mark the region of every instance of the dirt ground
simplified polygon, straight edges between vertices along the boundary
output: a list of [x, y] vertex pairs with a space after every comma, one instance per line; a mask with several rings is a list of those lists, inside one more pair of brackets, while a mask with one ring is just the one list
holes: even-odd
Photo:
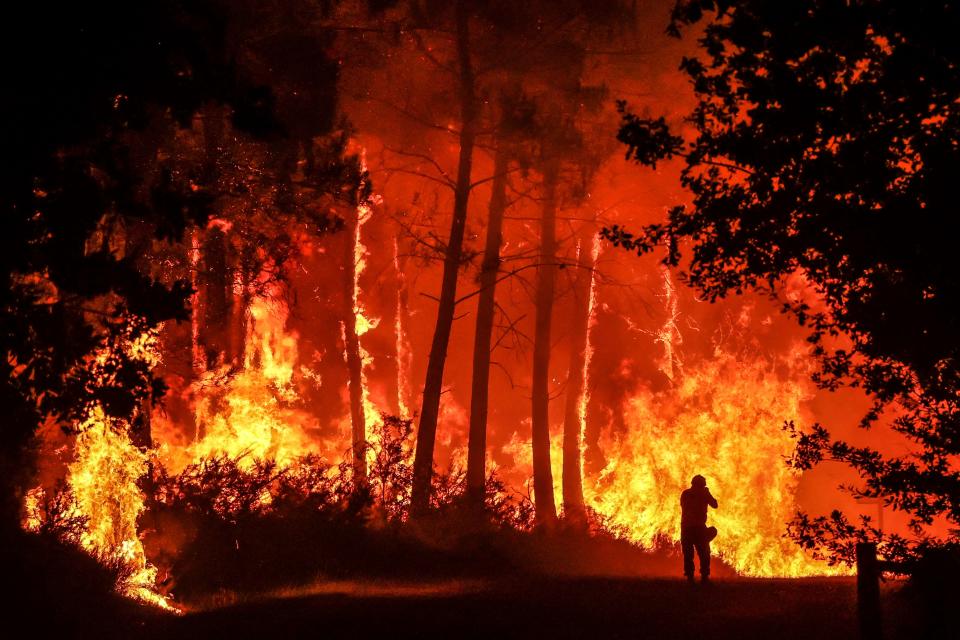
[[[532, 639], [587, 638], [731, 638], [754, 638], [819, 640], [858, 637], [855, 583], [851, 578], [786, 580], [721, 578], [708, 585], [689, 585], [680, 579], [620, 578], [521, 578], [489, 581], [447, 581], [431, 583], [319, 583], [312, 586], [239, 601], [228, 596], [194, 605], [194, 609], [179, 616], [158, 616], [141, 622], [138, 637], [177, 640], [192, 638], [273, 638], [523, 638]], [[909, 620], [896, 586], [886, 585], [884, 592], [886, 638], [918, 638], [918, 627]]]

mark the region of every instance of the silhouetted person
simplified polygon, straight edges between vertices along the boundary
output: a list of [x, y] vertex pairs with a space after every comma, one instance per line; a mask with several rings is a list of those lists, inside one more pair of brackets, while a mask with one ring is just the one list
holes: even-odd
[[681, 508], [681, 543], [685, 575], [690, 582], [694, 581], [694, 564], [693, 553], [695, 549], [699, 558], [701, 579], [705, 582], [710, 578], [710, 542], [717, 534], [716, 527], [706, 527], [708, 506], [718, 507], [717, 501], [711, 494], [706, 485], [706, 479], [701, 475], [695, 475], [692, 479], [690, 488], [683, 491], [680, 498]]

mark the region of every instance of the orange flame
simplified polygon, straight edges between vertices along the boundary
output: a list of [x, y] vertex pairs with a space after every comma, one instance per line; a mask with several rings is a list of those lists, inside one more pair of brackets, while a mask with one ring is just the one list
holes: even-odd
[[395, 354], [397, 365], [397, 405], [401, 417], [409, 417], [412, 412], [411, 407], [412, 403], [408, 384], [411, 376], [412, 358], [407, 332], [404, 323], [406, 310], [403, 298], [406, 286], [405, 275], [401, 269], [399, 258], [399, 245], [396, 236], [393, 241], [394, 265], [397, 281], [395, 328]]
[[295, 405], [299, 397], [293, 380], [298, 369], [297, 335], [285, 329], [289, 311], [278, 290], [274, 289], [250, 302], [243, 368], [235, 372], [227, 365], [204, 373], [192, 384], [195, 418], [199, 436], [188, 443], [178, 436], [178, 429], [159, 413], [154, 416], [154, 432], [160, 436], [159, 457], [167, 465], [175, 471], [203, 457], [220, 454], [241, 458], [241, 465], [252, 465], [256, 458], [272, 458], [282, 465], [288, 464], [304, 454], [314, 450], [313, 438], [309, 432], [317, 420]]
[[[78, 541], [90, 554], [109, 562], [120, 562], [127, 568], [117, 588], [121, 593], [166, 609], [175, 610], [155, 589], [157, 569], [147, 562], [137, 528], [137, 520], [145, 508], [144, 496], [138, 484], [148, 471], [148, 453], [133, 444], [129, 435], [131, 423], [123, 419], [109, 417], [99, 403], [93, 403], [86, 411], [86, 417], [77, 427], [73, 461], [68, 466], [66, 482], [73, 500], [66, 517], [81, 517], [86, 523]], [[159, 361], [156, 333], [148, 332], [131, 338], [123, 346], [128, 357], [154, 365]], [[26, 504], [27, 516], [24, 527], [35, 530], [40, 527], [39, 507], [45, 489], [38, 487], [28, 493]], [[96, 369], [104, 366], [111, 354], [105, 349], [96, 355], [91, 365]]]
[[69, 467], [67, 481], [74, 495], [78, 511], [88, 519], [87, 528], [81, 538], [81, 544], [97, 556], [118, 559], [128, 567], [129, 575], [118, 588], [127, 595], [163, 608], [174, 609], [155, 590], [157, 570], [147, 562], [137, 528], [137, 520], [145, 508], [143, 495], [137, 483], [147, 472], [148, 454], [132, 444], [127, 433], [128, 425], [123, 421], [108, 418], [98, 405], [90, 410], [84, 423], [80, 425], [75, 448], [76, 459]]
[[[582, 479], [586, 442], [585, 437], [587, 422], [587, 413], [590, 397], [590, 380], [589, 371], [594, 350], [591, 341], [593, 330], [597, 322], [596, 314], [597, 310], [597, 273], [595, 266], [590, 275], [590, 283], [588, 295], [587, 328], [584, 352], [582, 377], [583, 381], [581, 395], [578, 403], [579, 449], [578, 463]], [[594, 235], [591, 249], [592, 253], [592, 259], [590, 264], [596, 265], [600, 250], [600, 235]], [[582, 246], [579, 250], [585, 250]]]
[[[712, 358], [680, 368], [677, 300], [669, 272], [664, 270], [664, 291], [668, 318], [655, 338], [665, 346], [661, 368], [674, 384], [664, 392], [640, 392], [627, 403], [625, 421], [631, 428], [625, 433], [606, 433], [602, 446], [608, 464], [596, 479], [585, 485], [587, 503], [627, 531], [631, 540], [650, 548], [660, 540], [679, 541], [680, 527], [679, 495], [694, 474], [705, 474], [721, 507], [709, 516], [720, 532], [713, 545], [721, 557], [743, 576], [792, 577], [849, 573], [844, 567], [831, 567], [806, 555], [796, 544], [784, 538], [785, 524], [793, 515], [800, 473], [787, 467], [783, 459], [791, 453], [794, 443], [779, 427], [786, 421], [805, 422], [804, 403], [812, 397], [808, 354], [802, 342], [780, 359], [753, 354], [737, 357], [718, 348]], [[747, 311], [740, 323], [748, 327], [749, 316]]]
[[[374, 432], [373, 428], [380, 420], [380, 409], [371, 399], [367, 376], [367, 372], [372, 364], [373, 358], [364, 347], [362, 338], [369, 331], [374, 330], [379, 324], [380, 318], [367, 317], [366, 310], [360, 299], [360, 279], [366, 268], [368, 251], [361, 238], [362, 227], [369, 221], [373, 213], [372, 207], [366, 203], [362, 203], [357, 210], [357, 222], [355, 226], [354, 249], [355, 264], [353, 290], [353, 310], [355, 321], [355, 328], [360, 350], [362, 391], [361, 395], [363, 407], [365, 437], [369, 439]], [[368, 465], [373, 462], [374, 455], [373, 451], [368, 451], [367, 458]], [[365, 160], [362, 166], [366, 169]]]

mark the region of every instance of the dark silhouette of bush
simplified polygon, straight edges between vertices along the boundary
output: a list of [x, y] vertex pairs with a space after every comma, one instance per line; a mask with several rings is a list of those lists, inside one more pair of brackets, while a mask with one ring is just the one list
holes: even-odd
[[[409, 518], [412, 471], [412, 422], [384, 414], [368, 442], [368, 476], [358, 480], [349, 461], [336, 466], [313, 454], [282, 467], [273, 460], [221, 455], [205, 458], [174, 475], [155, 461], [151, 477], [144, 483], [149, 495], [148, 509], [140, 521], [149, 560], [159, 568], [166, 589], [178, 598], [197, 599], [222, 591], [257, 591], [324, 578], [380, 576], [417, 578], [486, 573], [515, 568], [519, 539], [533, 535], [534, 506], [527, 497], [511, 492], [494, 473], [487, 478], [483, 518], [478, 520], [466, 501], [466, 474], [457, 467], [433, 475], [432, 511], [413, 523]], [[609, 533], [608, 524], [594, 516], [589, 534]]]
[[[221, 593], [263, 592], [324, 579], [383, 578], [420, 580], [445, 577], [483, 576], [521, 571], [539, 572], [565, 566], [564, 572], [610, 571], [613, 563], [630, 563], [638, 550], [625, 540], [625, 535], [597, 513], [588, 512], [588, 526], [560, 527], [553, 537], [534, 530], [534, 506], [528, 496], [511, 491], [493, 472], [487, 477], [482, 518], [466, 497], [466, 474], [456, 466], [433, 476], [432, 511], [412, 521], [409, 516], [412, 473], [412, 422], [384, 414], [366, 447], [370, 462], [365, 478], [356, 478], [350, 454], [337, 466], [312, 453], [281, 467], [275, 460], [221, 454], [206, 457], [174, 473], [155, 459], [142, 483], [147, 506], [137, 525], [150, 563], [158, 569], [158, 590], [177, 601], [193, 603], [218, 599]], [[94, 566], [102, 584], [89, 591], [110, 594], [122, 589], [131, 569], [120, 556], [92, 558], [78, 547], [89, 522], [79, 513], [69, 487], [62, 482], [36, 495], [28, 516], [39, 538], [84, 557], [84, 566]]]
[[87, 637], [108, 638], [128, 638], [135, 622], [152, 614], [137, 603], [120, 595], [118, 588], [129, 576], [129, 567], [117, 557], [94, 557], [76, 545], [48, 530], [41, 533], [22, 531], [11, 545], [0, 548], [0, 564], [3, 568], [1, 584], [4, 592], [4, 628], [10, 631], [33, 629], [36, 637], [77, 637], [78, 630], [83, 630]]

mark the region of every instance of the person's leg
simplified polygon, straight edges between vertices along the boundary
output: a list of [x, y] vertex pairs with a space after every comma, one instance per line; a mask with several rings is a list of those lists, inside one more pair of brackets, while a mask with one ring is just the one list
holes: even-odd
[[694, 563], [694, 542], [691, 537], [685, 531], [681, 535], [681, 545], [683, 557], [683, 566], [684, 574], [687, 578], [692, 580], [695, 572]]
[[699, 560], [701, 577], [705, 580], [709, 578], [710, 574], [710, 544], [705, 534], [696, 543], [696, 549]]

